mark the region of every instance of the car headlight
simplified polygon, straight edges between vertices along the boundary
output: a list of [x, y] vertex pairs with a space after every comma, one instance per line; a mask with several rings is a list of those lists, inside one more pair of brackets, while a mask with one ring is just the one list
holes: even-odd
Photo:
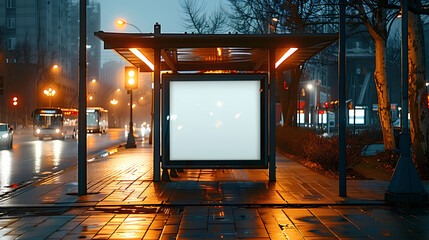
[[6, 133], [2, 135], [1, 138], [5, 138], [8, 137], [8, 133]]
[[58, 133], [60, 132], [60, 129], [57, 129], [55, 130], [57, 134]]
[[40, 129], [36, 129], [36, 133], [39, 134], [40, 133]]

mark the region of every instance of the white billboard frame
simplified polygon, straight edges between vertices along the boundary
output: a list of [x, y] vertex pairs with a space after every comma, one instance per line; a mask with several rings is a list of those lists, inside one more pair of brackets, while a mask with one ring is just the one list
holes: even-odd
[[[267, 74], [163, 74], [162, 87], [162, 164], [163, 168], [268, 168], [268, 113]], [[223, 122], [214, 120], [217, 113], [210, 111], [209, 107], [214, 105], [215, 109], [228, 114], [230, 123], [229, 130], [222, 132]], [[214, 144], [208, 139], [215, 135], [210, 135], [205, 139], [196, 133], [209, 134], [217, 133], [217, 137], [222, 139], [215, 139]], [[198, 124], [188, 138], [184, 137], [184, 129], [188, 130], [194, 124]], [[229, 152], [217, 153], [231, 144], [231, 149], [238, 149]], [[200, 98], [201, 102], [187, 97], [191, 93], [193, 98]], [[195, 122], [194, 117], [202, 121], [202, 126], [199, 126], [200, 122]], [[178, 150], [177, 145], [186, 148], [182, 151]], [[246, 135], [247, 138], [238, 139], [239, 135]], [[196, 111], [205, 111], [199, 115], [195, 115]], [[221, 133], [211, 131], [212, 127]], [[178, 124], [178, 119], [186, 124]], [[218, 100], [218, 96], [223, 96], [222, 100]], [[233, 142], [233, 138], [241, 142]], [[176, 136], [180, 130], [180, 137]], [[244, 108], [244, 113], [239, 110]], [[257, 96], [253, 95], [257, 90]], [[187, 107], [192, 104], [196, 106]], [[238, 121], [239, 125], [233, 122]], [[171, 110], [179, 112], [173, 113]], [[226, 136], [230, 132], [230, 137]], [[227, 121], [224, 125], [228, 125]], [[245, 118], [246, 113], [248, 118]]]

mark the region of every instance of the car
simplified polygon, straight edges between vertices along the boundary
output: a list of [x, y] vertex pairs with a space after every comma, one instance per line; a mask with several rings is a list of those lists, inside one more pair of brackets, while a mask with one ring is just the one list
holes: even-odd
[[0, 123], [0, 148], [3, 149], [12, 149], [13, 145], [13, 128], [8, 125], [10, 124], [4, 123]]

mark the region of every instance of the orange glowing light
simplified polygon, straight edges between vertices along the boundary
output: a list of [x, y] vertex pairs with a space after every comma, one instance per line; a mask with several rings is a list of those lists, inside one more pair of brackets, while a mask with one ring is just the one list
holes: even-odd
[[116, 21], [116, 25], [117, 24], [121, 26], [125, 25], [127, 23], [125, 21], [121, 19], [117, 19]]
[[129, 86], [130, 85], [134, 85], [135, 83], [135, 82], [134, 78], [130, 78], [128, 81]]
[[299, 49], [297, 48], [289, 48], [289, 49], [275, 64], [275, 68], [277, 68], [289, 57], [295, 52]]
[[150, 62], [150, 60], [145, 56], [136, 48], [130, 48], [129, 50], [136, 56], [141, 60], [153, 71], [154, 71], [154, 66], [152, 62]]

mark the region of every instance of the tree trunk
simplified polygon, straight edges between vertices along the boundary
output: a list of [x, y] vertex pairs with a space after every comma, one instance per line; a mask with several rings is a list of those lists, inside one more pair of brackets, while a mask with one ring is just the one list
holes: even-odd
[[297, 120], [297, 94], [298, 84], [301, 77], [302, 72], [300, 68], [301, 67], [297, 67], [293, 69], [291, 69], [291, 83], [288, 90], [289, 93], [288, 108], [287, 114], [285, 118], [285, 125], [288, 126], [297, 125], [296, 118]]
[[425, 84], [426, 83], [425, 56], [424, 41], [422, 24], [420, 16], [409, 11], [408, 28], [409, 33], [408, 37], [409, 67], [409, 87], [408, 91], [410, 118], [410, 129], [413, 153], [412, 156], [414, 162], [418, 165], [424, 161], [425, 157], [429, 159], [429, 141], [428, 143], [429, 133], [428, 94]]
[[380, 37], [375, 37], [375, 46], [376, 60], [374, 76], [375, 83], [377, 91], [378, 103], [378, 109], [381, 127], [382, 129], [383, 139], [385, 150], [393, 149], [395, 148], [395, 144], [393, 131], [391, 117], [391, 112], [390, 103], [388, 95], [387, 82], [386, 70], [385, 57], [385, 40]]

